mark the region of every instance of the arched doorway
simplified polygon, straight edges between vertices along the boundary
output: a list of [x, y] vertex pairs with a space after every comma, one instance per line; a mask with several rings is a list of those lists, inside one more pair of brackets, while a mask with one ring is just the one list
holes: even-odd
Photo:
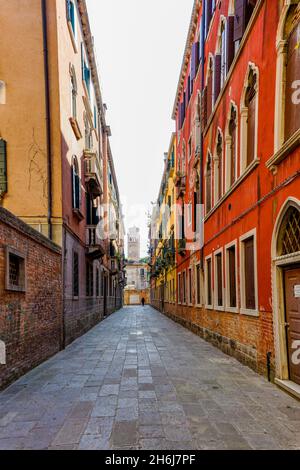
[[277, 381], [280, 385], [284, 385], [281, 381], [286, 381], [285, 387], [287, 388], [287, 382], [293, 389], [293, 383], [300, 394], [300, 201], [293, 198], [289, 198], [284, 205], [280, 212], [274, 229], [272, 245], [273, 297], [274, 326], [275, 338], [276, 360], [276, 373]]

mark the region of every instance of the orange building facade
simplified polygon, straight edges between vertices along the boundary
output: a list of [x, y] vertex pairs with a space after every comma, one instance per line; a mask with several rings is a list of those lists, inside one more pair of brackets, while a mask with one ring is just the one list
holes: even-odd
[[[176, 123], [177, 143], [177, 203], [185, 208], [184, 217], [176, 217], [182, 240], [177, 241], [177, 302], [163, 307], [166, 313], [260, 373], [265, 374], [292, 393], [300, 396], [300, 362], [297, 355], [300, 344], [300, 157], [300, 6], [297, 0], [208, 0], [195, 2], [173, 112]], [[203, 241], [198, 220], [202, 219], [204, 236]], [[191, 243], [199, 240], [199, 246], [193, 247]]]

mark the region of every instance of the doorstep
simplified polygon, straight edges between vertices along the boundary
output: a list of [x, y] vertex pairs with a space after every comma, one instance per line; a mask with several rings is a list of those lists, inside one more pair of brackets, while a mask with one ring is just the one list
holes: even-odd
[[276, 378], [275, 377], [275, 382], [279, 387], [284, 389], [286, 391], [300, 400], [300, 385], [296, 384], [296, 383], [289, 380], [283, 380]]

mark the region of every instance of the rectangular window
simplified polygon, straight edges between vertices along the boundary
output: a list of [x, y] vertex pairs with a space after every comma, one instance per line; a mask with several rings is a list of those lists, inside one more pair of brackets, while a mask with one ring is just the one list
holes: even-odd
[[94, 281], [93, 264], [88, 262], [87, 261], [86, 268], [86, 296], [89, 297], [93, 297], [94, 293]]
[[73, 297], [79, 297], [79, 257], [78, 253], [74, 251], [73, 254]]
[[26, 292], [25, 265], [25, 257], [20, 253], [13, 248], [7, 247], [6, 250], [6, 290], [18, 292]]
[[186, 304], [186, 272], [183, 272], [183, 279], [182, 277], [183, 281], [182, 284], [183, 284], [182, 288], [183, 292], [183, 303]]
[[189, 269], [188, 274], [188, 281], [189, 285], [188, 292], [189, 297], [188, 300], [189, 304], [192, 304], [192, 271], [193, 270]]
[[175, 296], [175, 279], [172, 280], [173, 290], [172, 288], [173, 295], [173, 299], [172, 299], [174, 303], [176, 301]]
[[67, 19], [71, 26], [74, 37], [76, 37], [76, 12], [75, 8], [76, 8], [73, 0], [67, 0], [66, 4], [67, 6]]
[[236, 308], [237, 306], [237, 298], [236, 291], [237, 287], [236, 280], [236, 249], [234, 245], [227, 250], [227, 257], [228, 269], [227, 274], [228, 296], [228, 306], [231, 308]]
[[217, 297], [216, 299], [216, 303], [218, 307], [222, 307], [223, 305], [223, 268], [222, 257], [222, 253], [218, 253], [215, 258], [215, 264], [216, 288], [217, 286], [216, 293]]
[[82, 58], [82, 79], [86, 87], [89, 97], [91, 96], [91, 73], [86, 55], [85, 50], [84, 44], [83, 42], [81, 46]]
[[178, 302], [179, 304], [182, 303], [182, 297], [181, 282], [181, 274], [178, 274]]
[[206, 294], [207, 304], [208, 306], [212, 306], [212, 263], [211, 259], [207, 259], [206, 264], [206, 277], [207, 275], [206, 284], [206, 290], [207, 290]]
[[97, 268], [96, 273], [96, 297], [98, 298], [100, 295], [100, 272], [99, 268]]
[[196, 267], [196, 277], [197, 295], [197, 305], [200, 305], [201, 303], [201, 268], [199, 263]]
[[255, 289], [255, 272], [254, 255], [255, 257], [254, 248], [254, 237], [252, 236], [247, 239], [243, 241], [244, 266], [244, 305], [246, 309], [252, 310], [256, 310]]

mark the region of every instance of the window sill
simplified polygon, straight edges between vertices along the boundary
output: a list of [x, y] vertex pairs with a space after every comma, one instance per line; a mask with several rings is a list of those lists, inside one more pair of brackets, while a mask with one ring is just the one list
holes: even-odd
[[244, 171], [229, 190], [225, 193], [215, 206], [208, 212], [204, 219], [205, 223], [211, 216], [223, 203], [237, 188], [248, 176], [260, 163], [260, 159], [256, 158]]
[[226, 305], [225, 310], [225, 312], [230, 313], [240, 314], [239, 313], [239, 309], [235, 307], [227, 307]]
[[75, 38], [73, 30], [72, 25], [70, 21], [68, 21], [67, 24], [68, 24], [68, 28], [70, 35], [73, 48], [75, 53], [77, 54], [78, 52], [77, 44], [76, 42], [76, 38]]
[[243, 308], [240, 309], [240, 314], [242, 315], [254, 317], [258, 318], [259, 317], [259, 313], [258, 310], [251, 310]]
[[296, 147], [300, 145], [300, 129], [289, 138], [282, 146], [266, 163], [267, 168], [272, 172], [276, 172], [276, 166], [280, 164]]
[[80, 130], [79, 125], [77, 121], [77, 119], [73, 118], [69, 118], [70, 123], [75, 136], [78, 141], [81, 140], [82, 136], [82, 134]]
[[224, 306], [216, 306], [214, 309], [214, 310], [222, 312], [226, 311], [225, 310]]
[[16, 286], [8, 284], [5, 288], [6, 291], [18, 293], [26, 293], [26, 288], [22, 286]]
[[210, 310], [214, 310], [214, 309], [213, 305], [205, 305], [205, 309]]

